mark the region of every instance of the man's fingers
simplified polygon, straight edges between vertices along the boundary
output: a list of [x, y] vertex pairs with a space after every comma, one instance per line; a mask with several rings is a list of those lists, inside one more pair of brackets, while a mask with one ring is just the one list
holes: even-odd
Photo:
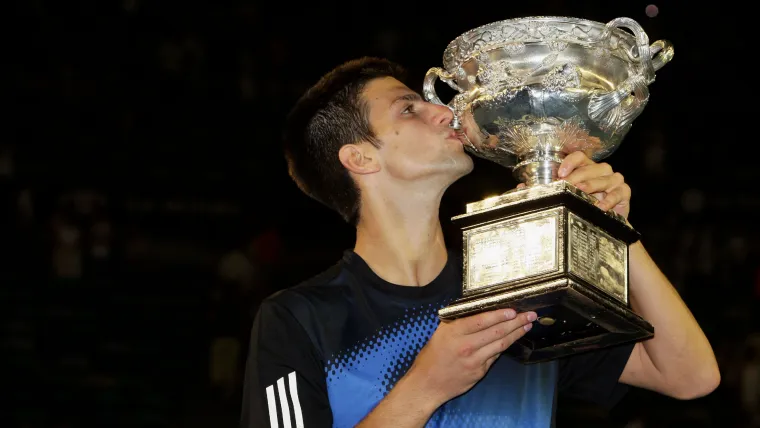
[[572, 184], [580, 183], [595, 178], [607, 176], [612, 176], [614, 172], [609, 164], [605, 163], [601, 163], [597, 164], [590, 164], [581, 166], [571, 172], [566, 177], [560, 177]]
[[509, 334], [499, 340], [492, 342], [478, 350], [476, 354], [476, 358], [482, 358], [483, 360], [487, 360], [501, 354], [529, 331], [532, 327], [532, 323], [524, 324], [520, 327], [512, 330]]
[[462, 334], [470, 334], [482, 331], [505, 321], [514, 319], [517, 315], [514, 309], [500, 309], [498, 310], [490, 311], [481, 313], [460, 319], [455, 322], [459, 325], [461, 335]]
[[598, 177], [593, 177], [576, 183], [576, 187], [589, 194], [600, 192], [608, 192], [612, 189], [619, 186], [624, 183], [624, 177], [619, 173], [613, 173], [615, 174]]
[[630, 186], [622, 185], [615, 188], [608, 192], [604, 198], [597, 204], [599, 208], [605, 211], [616, 207], [619, 203], [626, 203], [630, 200], [631, 194]]
[[535, 312], [526, 312], [518, 315], [512, 320], [502, 322], [484, 330], [475, 333], [470, 336], [473, 349], [479, 349], [498, 341], [508, 336], [515, 330], [523, 330], [524, 325], [530, 325], [537, 317]]
[[593, 164], [594, 162], [590, 159], [581, 151], [576, 151], [566, 156], [559, 168], [558, 173], [560, 178], [565, 179], [569, 175], [575, 170], [579, 168], [584, 166]]

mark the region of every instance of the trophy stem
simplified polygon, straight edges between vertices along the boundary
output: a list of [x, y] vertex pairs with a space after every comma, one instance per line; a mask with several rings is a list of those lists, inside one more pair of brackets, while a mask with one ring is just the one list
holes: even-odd
[[524, 156], [520, 156], [520, 162], [514, 167], [514, 177], [520, 182], [530, 187], [535, 185], [548, 184], [559, 179], [558, 170], [566, 154], [555, 152], [532, 152]]

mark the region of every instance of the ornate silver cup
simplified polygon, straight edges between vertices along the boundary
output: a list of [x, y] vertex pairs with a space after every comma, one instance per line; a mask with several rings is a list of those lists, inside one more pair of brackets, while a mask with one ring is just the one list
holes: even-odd
[[653, 327], [628, 308], [628, 246], [639, 239], [639, 235], [622, 217], [611, 211], [605, 212], [595, 206], [596, 199], [557, 177], [559, 166], [566, 155], [579, 150], [597, 162], [615, 151], [649, 100], [649, 86], [654, 80], [656, 72], [673, 58], [672, 44], [663, 40], [651, 44], [641, 26], [629, 18], [617, 18], [606, 24], [577, 18], [555, 17], [530, 17], [496, 22], [470, 30], [452, 41], [443, 53], [444, 68], [432, 67], [425, 76], [422, 93], [429, 102], [442, 104], [433, 87], [438, 78], [458, 92], [448, 105], [455, 113], [454, 127], [464, 131], [468, 152], [512, 169], [515, 178], [527, 187], [466, 205], [466, 213], [452, 219], [463, 231], [464, 272], [462, 298], [439, 311], [441, 319], [452, 319], [499, 307], [536, 311], [540, 317], [531, 332], [506, 352], [527, 364], [654, 336]]

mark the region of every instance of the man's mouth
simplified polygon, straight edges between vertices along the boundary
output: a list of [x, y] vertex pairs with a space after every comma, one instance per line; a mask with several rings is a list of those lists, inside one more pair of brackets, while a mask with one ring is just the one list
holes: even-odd
[[459, 133], [456, 131], [452, 131], [448, 133], [447, 138], [454, 139], [455, 139], [461, 143], [463, 143], [460, 133]]

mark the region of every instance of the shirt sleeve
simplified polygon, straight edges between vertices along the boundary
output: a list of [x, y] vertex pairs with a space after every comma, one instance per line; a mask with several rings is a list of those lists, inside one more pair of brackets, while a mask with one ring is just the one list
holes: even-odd
[[561, 395], [594, 403], [608, 409], [614, 406], [624, 396], [629, 388], [618, 381], [636, 344], [632, 343], [591, 352], [571, 356], [560, 360], [559, 383], [558, 388]]
[[332, 419], [321, 357], [314, 347], [313, 343], [301, 325], [285, 307], [267, 298], [262, 302], [253, 323], [249, 351], [246, 362], [240, 428], [279, 428], [283, 427], [302, 428], [332, 426]]

